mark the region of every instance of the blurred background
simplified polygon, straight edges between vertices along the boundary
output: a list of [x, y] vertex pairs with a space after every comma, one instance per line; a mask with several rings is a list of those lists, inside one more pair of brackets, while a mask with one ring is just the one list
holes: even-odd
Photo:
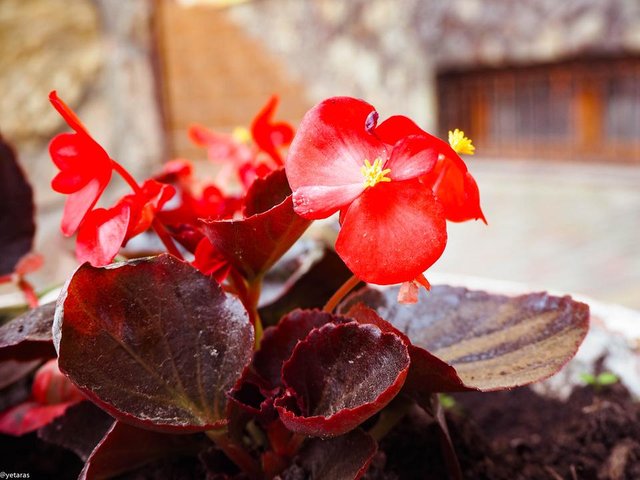
[[73, 241], [63, 240], [58, 228], [63, 198], [48, 186], [56, 171], [45, 150], [51, 137], [66, 127], [46, 99], [53, 88], [76, 110], [96, 139], [141, 180], [169, 158], [204, 159], [206, 153], [189, 142], [186, 132], [192, 122], [226, 132], [247, 125], [273, 92], [281, 96], [277, 117], [297, 124], [306, 110], [325, 97], [339, 95], [359, 96], [376, 106], [381, 118], [396, 114], [408, 115], [425, 129], [445, 138], [448, 129], [460, 128], [475, 141], [476, 155], [465, 159], [479, 185], [488, 227], [481, 223], [451, 224], [448, 250], [431, 271], [434, 279], [477, 277], [525, 284], [531, 288], [586, 295], [640, 310], [640, 1], [632, 0], [245, 0], [0, 0], [0, 132], [17, 147], [21, 161], [35, 188], [39, 226], [36, 249], [47, 256], [46, 268], [35, 276], [37, 282], [63, 281], [74, 268]]

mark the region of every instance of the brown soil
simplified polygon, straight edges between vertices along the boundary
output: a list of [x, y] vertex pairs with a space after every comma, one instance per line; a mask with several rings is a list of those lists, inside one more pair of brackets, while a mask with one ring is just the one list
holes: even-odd
[[[447, 414], [449, 426], [465, 479], [517, 480], [521, 479], [582, 480], [607, 480], [640, 479], [640, 404], [633, 401], [625, 388], [619, 384], [597, 391], [590, 387], [576, 388], [567, 402], [542, 398], [526, 387], [506, 392], [459, 394], [455, 396], [456, 404]], [[366, 479], [447, 479], [434, 426], [419, 412], [414, 412], [381, 445], [383, 453], [379, 453]]]
[[[522, 479], [579, 480], [607, 480], [640, 479], [640, 403], [633, 401], [623, 386], [613, 385], [596, 392], [592, 387], [577, 388], [566, 402], [542, 398], [526, 387], [506, 392], [456, 394], [454, 406], [447, 413], [449, 426], [465, 479], [518, 480]], [[447, 479], [436, 429], [424, 413], [416, 409], [381, 442], [380, 449], [364, 479], [375, 480]], [[75, 478], [82, 462], [69, 452], [43, 443], [32, 433], [20, 439], [0, 436], [0, 466], [7, 471], [31, 472], [31, 478]], [[129, 474], [126, 478], [202, 478], [207, 474], [205, 464], [193, 458], [172, 461], [167, 459]]]

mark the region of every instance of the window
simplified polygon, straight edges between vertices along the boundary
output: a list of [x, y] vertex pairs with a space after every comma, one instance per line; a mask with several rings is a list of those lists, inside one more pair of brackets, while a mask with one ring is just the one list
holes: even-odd
[[640, 163], [640, 59], [628, 58], [624, 59], [576, 60], [555, 64], [441, 73], [438, 77], [439, 118], [442, 135], [452, 128], [461, 128], [470, 135], [478, 146], [478, 154], [506, 157], [556, 158], [566, 160], [606, 160]]

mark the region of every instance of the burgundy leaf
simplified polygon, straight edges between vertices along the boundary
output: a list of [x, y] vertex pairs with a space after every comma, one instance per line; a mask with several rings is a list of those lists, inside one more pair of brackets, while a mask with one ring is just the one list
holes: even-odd
[[399, 305], [396, 300], [398, 288], [379, 290], [365, 288], [348, 298], [344, 308], [359, 302], [367, 304], [411, 339], [414, 346], [420, 347], [452, 366], [466, 387], [486, 391], [516, 387], [544, 379], [555, 373], [574, 355], [587, 332], [589, 321], [589, 309], [587, 305], [575, 301], [568, 297], [555, 297], [542, 292], [513, 297], [445, 286], [434, 286], [429, 293], [421, 293], [419, 303], [412, 305]]
[[256, 372], [273, 388], [281, 385], [282, 367], [285, 361], [289, 359], [298, 341], [305, 339], [311, 330], [324, 325], [335, 320], [336, 316], [316, 310], [295, 310], [281, 319], [277, 325], [266, 329], [260, 345], [260, 349], [254, 355], [253, 365]]
[[203, 443], [198, 435], [178, 435], [156, 432], [137, 428], [116, 420], [92, 452], [80, 475], [78, 480], [109, 478], [134, 469], [157, 459], [166, 457], [170, 455], [195, 454], [203, 448]]
[[64, 414], [38, 430], [38, 437], [46, 442], [58, 445], [74, 452], [81, 460], [86, 461], [93, 450], [113, 424], [115, 420], [105, 412], [89, 401], [84, 401], [71, 406], [66, 410]]
[[406, 382], [403, 388], [404, 392], [416, 397], [423, 403], [429, 401], [432, 392], [469, 390], [458, 376], [454, 368], [433, 355], [424, 349], [411, 344], [409, 338], [384, 319], [377, 315], [375, 311], [361, 303], [359, 303], [349, 309], [345, 316], [355, 319], [362, 324], [370, 323], [377, 326], [384, 332], [392, 332], [404, 339], [409, 349], [411, 364]]
[[410, 362], [408, 350], [402, 339], [393, 333], [385, 333], [373, 325], [361, 325], [355, 322], [337, 325], [329, 324], [314, 330], [302, 341], [297, 344], [290, 359], [283, 365], [283, 381], [286, 388], [284, 395], [276, 400], [276, 405], [282, 421], [292, 431], [311, 436], [336, 436], [350, 431], [388, 404], [400, 390], [406, 378]]
[[55, 308], [55, 303], [52, 302], [33, 309], [17, 317], [0, 327], [0, 360], [11, 359], [24, 361], [33, 359], [52, 358], [56, 356], [52, 340], [52, 327]]
[[247, 217], [265, 212], [274, 206], [282, 203], [292, 193], [287, 181], [284, 168], [273, 172], [265, 178], [256, 178], [247, 192], [244, 202], [243, 209], [244, 216]]
[[[283, 171], [279, 169], [257, 183], [247, 194], [248, 203], [245, 208], [249, 216], [240, 220], [226, 220], [202, 221], [201, 225], [204, 233], [218, 251], [240, 272], [248, 279], [252, 280], [266, 272], [293, 244], [309, 226], [310, 222], [298, 216], [293, 210], [289, 187]], [[278, 203], [266, 208], [270, 202], [280, 200], [281, 195], [269, 196], [270, 201], [261, 201], [261, 194], [253, 193], [254, 188], [266, 192], [272, 191], [281, 192], [286, 188], [289, 194]]]
[[[307, 441], [300, 452], [297, 463], [301, 465], [308, 476], [304, 477], [313, 480], [356, 480], [362, 477], [366, 472], [377, 450], [376, 442], [371, 436], [359, 429], [357, 429], [335, 438], [325, 439], [314, 438]], [[284, 472], [282, 479], [287, 480], [294, 477]]]
[[[0, 390], [1, 390], [21, 380], [25, 380], [25, 377], [35, 370], [41, 363], [39, 360], [26, 361], [4, 360], [0, 362]], [[0, 410], [4, 408], [2, 407], [4, 398], [0, 397]]]
[[[260, 315], [264, 325], [275, 325], [286, 314], [296, 308], [312, 309], [322, 307], [342, 284], [353, 275], [333, 249], [323, 247], [322, 252], [318, 259], [305, 259], [301, 262], [310, 260], [311, 265], [304, 271], [297, 270], [287, 279], [282, 280], [283, 284], [279, 299], [275, 294], [271, 298], [278, 298], [272, 303], [264, 302], [260, 309]], [[269, 288], [267, 281], [269, 277], [273, 280], [272, 272], [279, 266], [275, 265], [273, 269], [269, 271], [265, 277], [265, 287]], [[312, 255], [316, 255], [315, 251]]]
[[0, 267], [0, 276], [11, 274], [21, 258], [31, 250], [35, 232], [33, 195], [31, 187], [27, 181], [17, 161], [15, 153], [9, 144], [0, 136]]
[[224, 293], [218, 284], [189, 265], [167, 254], [98, 268], [85, 264], [78, 269], [61, 294], [54, 323], [54, 339], [57, 344], [61, 368], [81, 390], [116, 418], [151, 429], [170, 431], [182, 430], [195, 431], [222, 427], [224, 423], [226, 392], [232, 388], [251, 359], [253, 348], [253, 330], [245, 310], [236, 298]]

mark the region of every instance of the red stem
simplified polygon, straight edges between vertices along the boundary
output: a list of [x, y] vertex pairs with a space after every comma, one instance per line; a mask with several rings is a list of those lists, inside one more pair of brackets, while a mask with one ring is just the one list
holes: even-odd
[[342, 299], [361, 281], [354, 274], [335, 292], [325, 305], [323, 309], [324, 312], [331, 313]]
[[31, 283], [26, 280], [23, 277], [19, 277], [18, 282], [18, 286], [22, 292], [29, 307], [33, 309], [39, 306], [39, 300]]

